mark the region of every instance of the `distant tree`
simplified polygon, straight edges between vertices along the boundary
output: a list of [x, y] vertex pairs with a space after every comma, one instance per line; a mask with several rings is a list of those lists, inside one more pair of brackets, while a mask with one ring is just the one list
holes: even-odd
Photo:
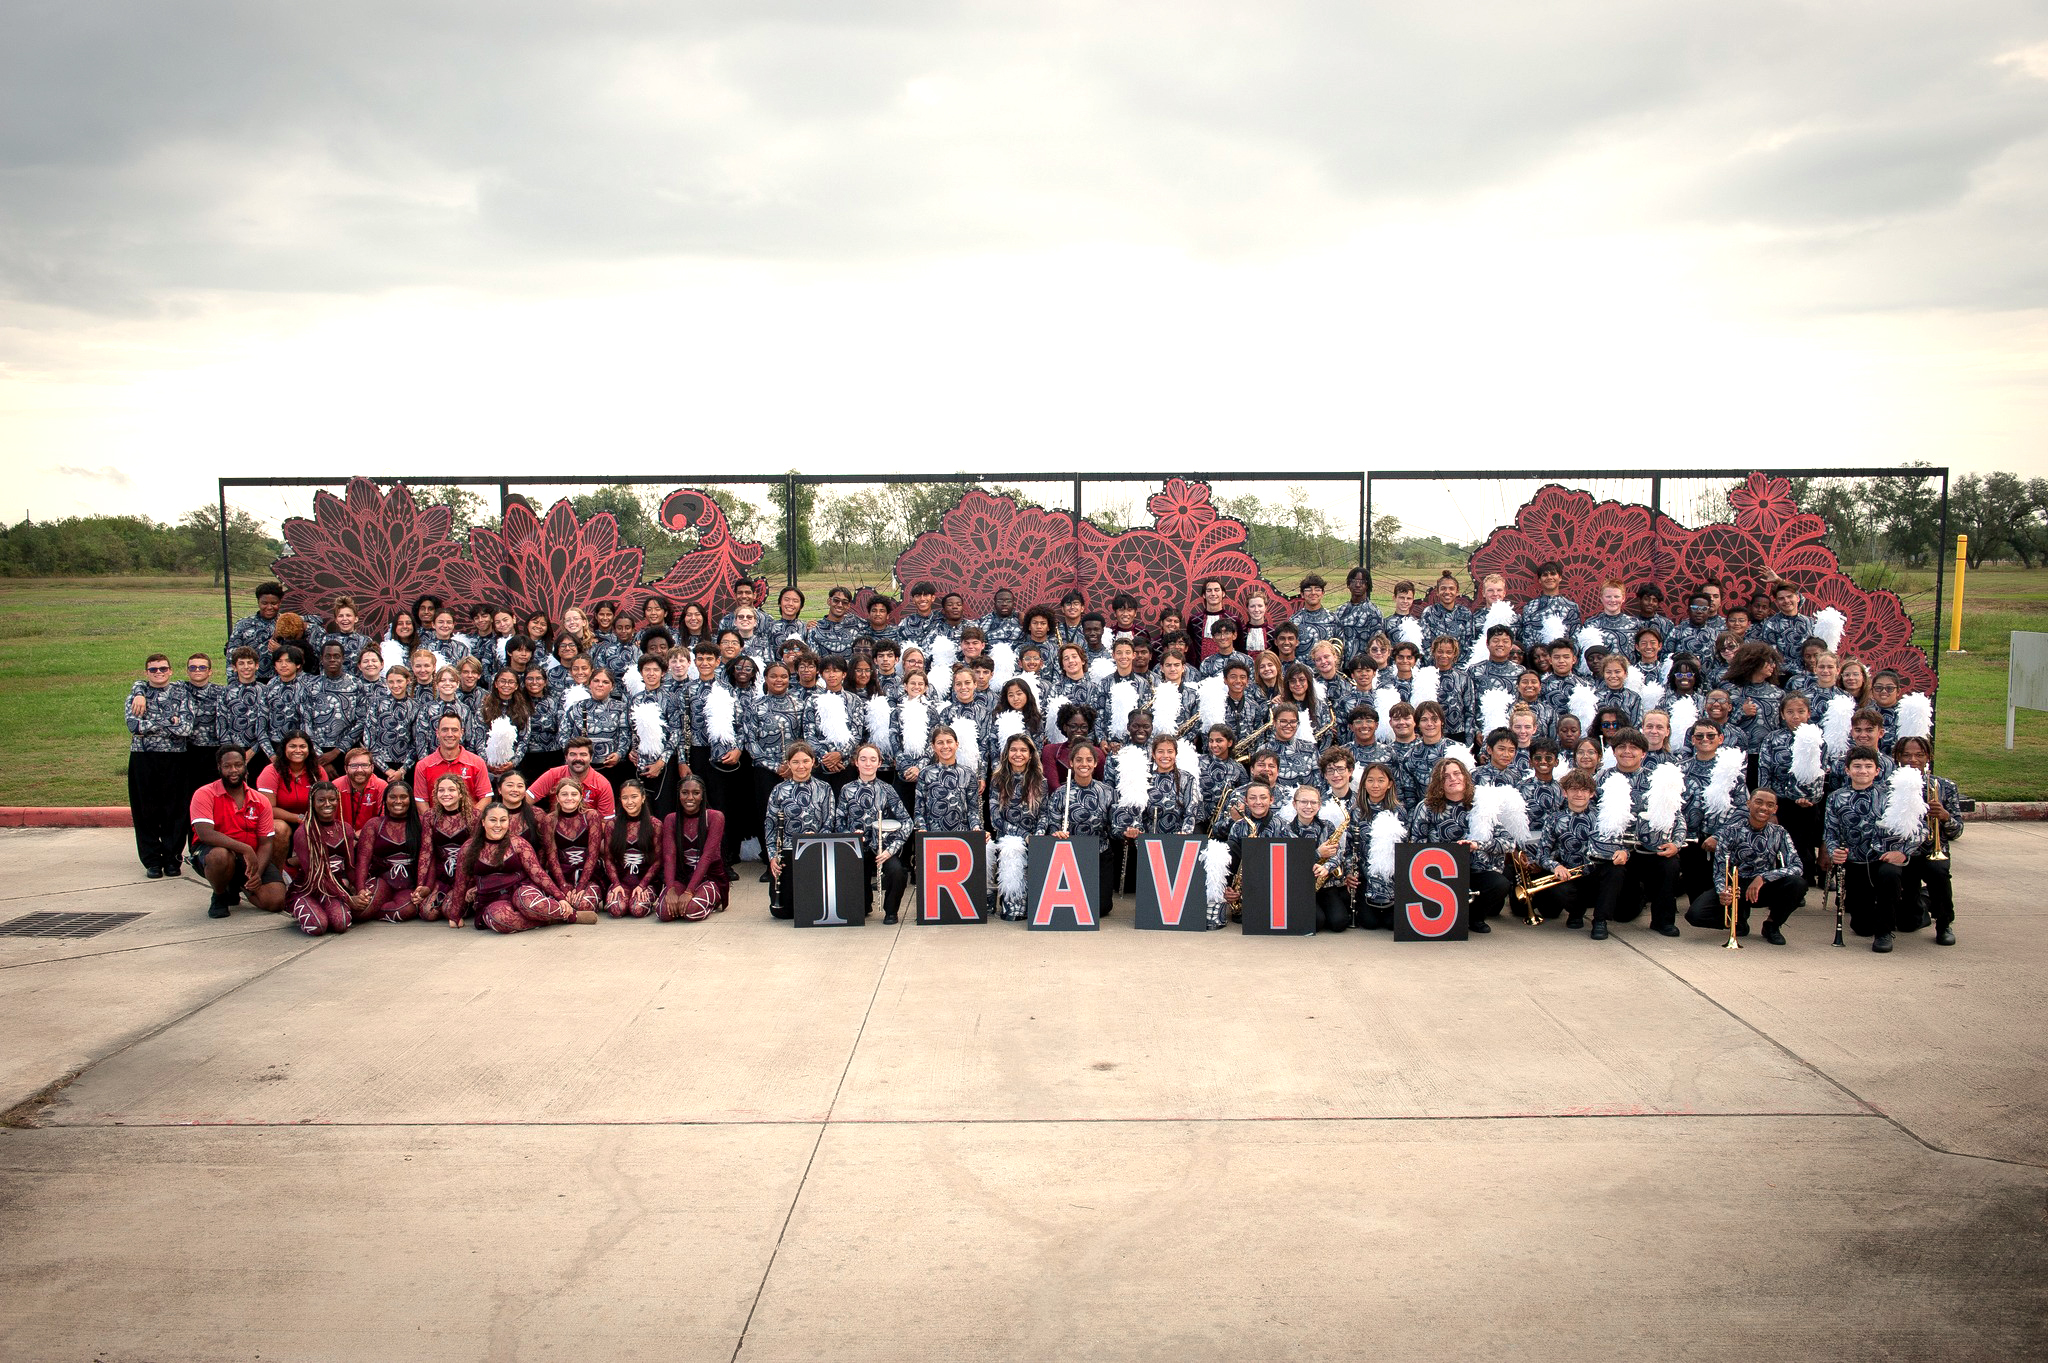
[[417, 506], [446, 505], [452, 510], [451, 537], [462, 542], [471, 527], [480, 524], [494, 526], [499, 523], [499, 517], [490, 513], [489, 504], [483, 495], [464, 485], [419, 485], [409, 487]]
[[[184, 541], [180, 567], [185, 571], [209, 570], [216, 585], [222, 580], [220, 515], [217, 505], [207, 504], [186, 513], [178, 525]], [[228, 563], [234, 571], [267, 570], [271, 561], [283, 553], [281, 542], [269, 536], [261, 522], [245, 509], [230, 506], [227, 523]]]
[[812, 536], [812, 516], [817, 496], [817, 486], [800, 480], [795, 483], [794, 517], [796, 541], [794, 547], [789, 543], [791, 514], [789, 482], [778, 482], [770, 485], [770, 499], [776, 510], [775, 542], [785, 566], [794, 563], [798, 574], [816, 571], [817, 555]]

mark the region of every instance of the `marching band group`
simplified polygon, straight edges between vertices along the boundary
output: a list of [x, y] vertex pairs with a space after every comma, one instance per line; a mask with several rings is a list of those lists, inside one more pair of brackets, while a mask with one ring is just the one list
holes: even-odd
[[819, 619], [793, 586], [768, 606], [742, 581], [730, 612], [648, 598], [637, 615], [606, 601], [548, 616], [427, 599], [372, 623], [345, 597], [322, 614], [287, 612], [273, 582], [227, 639], [225, 685], [206, 654], [192, 654], [183, 680], [155, 653], [125, 702], [137, 850], [151, 877], [178, 876], [184, 859], [212, 885], [215, 917], [245, 897], [319, 934], [370, 918], [438, 920], [508, 932], [597, 914], [697, 920], [724, 909], [742, 853], [761, 860], [773, 914], [790, 916], [790, 858], [798, 838], [837, 831], [862, 838], [869, 890], [897, 922], [919, 833], [983, 834], [995, 855], [994, 913], [1024, 917], [1023, 848], [1029, 836], [1100, 838], [1104, 908], [1136, 884], [1135, 840], [1147, 834], [1207, 835], [1212, 928], [1238, 915], [1241, 847], [1248, 838], [1313, 839], [1318, 928], [1391, 928], [1397, 843], [1460, 843], [1470, 851], [1470, 929], [1511, 911], [1534, 923], [1556, 917], [1598, 939], [1648, 909], [1653, 930], [1677, 937], [1679, 919], [1738, 938], [1756, 915], [1768, 943], [1814, 887], [1880, 952], [1932, 922], [1938, 944], [1954, 944], [1948, 853], [1964, 806], [1952, 782], [1931, 774], [1931, 702], [1839, 650], [1840, 613], [1809, 613], [1790, 582], [1744, 603], [1703, 582], [1670, 614], [1659, 589], [1605, 582], [1593, 614], [1562, 594], [1555, 562], [1519, 606], [1490, 574], [1468, 604], [1448, 572], [1426, 594], [1402, 580], [1383, 613], [1364, 568], [1352, 568], [1336, 608], [1313, 573], [1285, 620], [1257, 594], [1241, 614], [1215, 579], [1188, 608], [1145, 621], [1130, 594], [1095, 612], [1079, 592], [1021, 610], [1009, 590], [971, 619], [959, 594], [917, 582], [905, 604], [835, 586]]

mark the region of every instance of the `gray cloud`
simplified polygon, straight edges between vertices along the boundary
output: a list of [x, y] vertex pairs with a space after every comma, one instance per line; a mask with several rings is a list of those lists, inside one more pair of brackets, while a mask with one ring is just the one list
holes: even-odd
[[1254, 7], [1185, 1], [1089, 7], [827, 0], [705, 4], [375, 3], [326, 6], [160, 2], [19, 7], [0, 61], [0, 292], [17, 299], [111, 312], [153, 311], [178, 291], [361, 292], [427, 282], [532, 287], [558, 274], [687, 255], [827, 261], [1103, 240], [1161, 241], [1205, 251], [1269, 250], [1334, 235], [1375, 209], [1455, 201], [1598, 160], [1599, 212], [1631, 225], [1760, 231], [1759, 262], [1816, 266], [1806, 301], [1820, 307], [2003, 306], [2042, 300], [2036, 231], [2048, 82], [1997, 56], [2048, 39], [2043, 6], [1998, 0], [1817, 6], [1744, 0], [1713, 7], [1603, 0], [1547, 5], [1297, 0]]
[[133, 479], [126, 473], [109, 465], [93, 469], [68, 465], [57, 465], [51, 472], [65, 477], [103, 482], [117, 488], [127, 489], [133, 485]]

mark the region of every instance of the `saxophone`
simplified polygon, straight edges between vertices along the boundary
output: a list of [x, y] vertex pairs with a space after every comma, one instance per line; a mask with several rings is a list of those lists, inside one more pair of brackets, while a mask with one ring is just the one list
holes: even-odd
[[1231, 756], [1235, 761], [1243, 762], [1251, 756], [1255, 749], [1259, 738], [1272, 729], [1274, 722], [1270, 717], [1266, 722], [1232, 746]]
[[[1340, 869], [1338, 859], [1334, 856], [1331, 860], [1318, 862], [1313, 873], [1315, 887], [1319, 892]], [[1345, 835], [1350, 819], [1350, 802], [1339, 805], [1339, 817], [1330, 836], [1322, 841], [1341, 840]], [[1342, 850], [1340, 845], [1338, 857]]]

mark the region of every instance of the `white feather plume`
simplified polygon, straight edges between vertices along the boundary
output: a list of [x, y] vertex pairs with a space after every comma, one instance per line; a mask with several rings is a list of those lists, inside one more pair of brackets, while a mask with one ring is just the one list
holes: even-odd
[[1091, 680], [1102, 681], [1115, 674], [1115, 665], [1113, 660], [1109, 658], [1097, 658], [1088, 663], [1087, 674]]
[[1879, 820], [1882, 827], [1896, 838], [1917, 840], [1924, 836], [1928, 809], [1924, 793], [1924, 774], [1916, 768], [1900, 765], [1887, 777], [1887, 789]]
[[1434, 666], [1425, 666], [1415, 669], [1411, 685], [1411, 703], [1418, 707], [1425, 702], [1438, 700], [1440, 671]]
[[1200, 773], [1199, 756], [1191, 739], [1178, 739], [1176, 745], [1176, 769], [1180, 771], [1199, 778]]
[[1420, 649], [1423, 644], [1423, 633], [1419, 619], [1411, 615], [1401, 615], [1395, 621], [1396, 643], [1406, 642]]
[[1604, 772], [1615, 768], [1617, 764], [1614, 749], [1608, 746], [1603, 746], [1600, 760], [1599, 769]]
[[1594, 736], [1597, 707], [1595, 693], [1589, 684], [1582, 680], [1575, 682], [1567, 702], [1569, 711], [1580, 721], [1581, 736]]
[[1813, 633], [1826, 644], [1830, 652], [1838, 651], [1846, 623], [1844, 613], [1835, 607], [1830, 606], [1821, 608], [1815, 615]]
[[1340, 802], [1329, 796], [1324, 795], [1318, 809], [1317, 819], [1333, 829], [1337, 827], [1341, 812]]
[[1065, 709], [1070, 708], [1070, 700], [1063, 694], [1055, 694], [1046, 702], [1045, 713], [1045, 731], [1049, 741], [1058, 741], [1065, 736], [1060, 726], [1060, 715]]
[[902, 702], [899, 716], [902, 735], [902, 756], [906, 759], [918, 759], [928, 753], [931, 724], [931, 711], [928, 696], [906, 697]]
[[646, 686], [638, 668], [626, 668], [622, 681], [624, 690], [628, 697], [636, 697], [644, 693]]
[[1136, 745], [1125, 745], [1112, 758], [1119, 805], [1140, 810], [1148, 808], [1150, 797], [1150, 755], [1140, 751]]
[[1818, 785], [1823, 779], [1823, 737], [1820, 726], [1809, 722], [1794, 730], [1791, 759], [1791, 775], [1803, 787]]
[[1608, 775], [1602, 780], [1596, 814], [1596, 831], [1601, 840], [1610, 843], [1618, 843], [1626, 832], [1633, 816], [1633, 799], [1630, 783], [1627, 777], [1617, 771]]
[[933, 638], [927, 664], [927, 674], [941, 688], [949, 691], [952, 684], [952, 671], [958, 660], [958, 646], [948, 634], [940, 633]]
[[959, 714], [950, 721], [958, 740], [958, 750], [956, 758], [958, 764], [970, 770], [979, 770], [982, 758], [979, 729], [977, 723], [967, 714]]
[[1510, 786], [1495, 787], [1502, 792], [1500, 819], [1501, 827], [1515, 843], [1526, 846], [1535, 840], [1535, 833], [1530, 824], [1527, 800], [1520, 791]]
[[379, 648], [384, 670], [388, 671], [395, 667], [403, 667], [407, 666], [406, 646], [396, 640], [386, 639]]
[[566, 689], [563, 698], [563, 709], [565, 714], [572, 710], [584, 701], [590, 699], [590, 694], [587, 688], [580, 684], [573, 684]]
[[1210, 906], [1220, 905], [1228, 885], [1230, 852], [1228, 842], [1212, 838], [1203, 848], [1202, 857], [1205, 885], [1205, 898]]
[[1513, 697], [1506, 691], [1494, 688], [1485, 692], [1480, 698], [1481, 724], [1482, 734], [1491, 734], [1494, 730], [1506, 727]]
[[495, 767], [511, 763], [516, 748], [517, 732], [511, 720], [502, 715], [492, 721], [487, 735], [485, 757], [487, 765]]
[[707, 736], [714, 743], [727, 746], [736, 746], [738, 742], [735, 725], [737, 698], [730, 688], [722, 684], [714, 684], [704, 694], [703, 702]]
[[1375, 816], [1368, 828], [1368, 870], [1371, 877], [1381, 881], [1391, 881], [1394, 874], [1395, 845], [1407, 838], [1407, 829], [1399, 815], [1390, 810], [1383, 810]]
[[997, 749], [999, 753], [1006, 751], [1011, 738], [1024, 733], [1024, 714], [1015, 710], [1008, 710], [999, 713], [996, 717], [996, 731]]
[[1699, 716], [1699, 704], [1693, 695], [1680, 695], [1673, 700], [1669, 710], [1672, 728], [1671, 746], [1673, 750], [1689, 750], [1691, 731]]
[[1651, 775], [1645, 802], [1645, 817], [1654, 833], [1668, 836], [1676, 826], [1684, 798], [1684, 774], [1678, 763], [1664, 763]]
[[641, 758], [650, 763], [660, 759], [667, 750], [666, 725], [659, 704], [643, 704], [631, 708], [632, 721], [637, 738], [637, 750]]
[[1850, 747], [1851, 723], [1856, 706], [1855, 701], [1845, 693], [1830, 699], [1822, 719], [1822, 727], [1827, 752], [1831, 761], [1840, 760]]
[[823, 692], [812, 698], [820, 732], [825, 741], [836, 746], [850, 744], [853, 740], [848, 711], [846, 694], [842, 693]]
[[1001, 689], [1017, 672], [1017, 652], [1015, 646], [1009, 643], [997, 643], [990, 646], [988, 650], [993, 666], [990, 682], [991, 689], [999, 694]]
[[1120, 737], [1128, 735], [1130, 714], [1137, 704], [1137, 689], [1134, 681], [1118, 680], [1111, 685], [1109, 694], [1110, 732]]
[[1182, 688], [1180, 684], [1161, 681], [1153, 691], [1154, 734], [1177, 734], [1181, 720], [1182, 698]]
[[1587, 651], [1595, 647], [1606, 647], [1608, 643], [1606, 635], [1595, 625], [1584, 625], [1577, 631], [1576, 639], [1582, 660]]
[[1223, 676], [1217, 675], [1202, 680], [1196, 685], [1202, 727], [1206, 729], [1225, 722], [1227, 694], [1227, 686]]
[[1539, 642], [1546, 646], [1568, 636], [1565, 616], [1560, 612], [1549, 612], [1541, 617], [1539, 632], [1541, 636]]
[[1457, 760], [1464, 766], [1468, 777], [1477, 769], [1477, 762], [1474, 753], [1467, 745], [1460, 743], [1451, 743], [1444, 749], [1443, 756]]
[[1004, 900], [1014, 902], [1021, 901], [1025, 893], [1027, 866], [1026, 842], [1021, 835], [1009, 834], [997, 841], [997, 870], [999, 889]]
[[1931, 735], [1933, 708], [1931, 699], [1923, 693], [1913, 692], [1902, 696], [1897, 706], [1896, 723], [1896, 737], [1901, 738], [1913, 737], [1926, 738]]
[[1466, 837], [1482, 847], [1493, 841], [1499, 824], [1503, 786], [1485, 786], [1473, 789]]
[[891, 710], [888, 696], [878, 694], [868, 699], [865, 706], [866, 726], [869, 737], [886, 757], [893, 754], [893, 735], [891, 729]]
[[1397, 688], [1390, 686], [1377, 688], [1373, 695], [1373, 703], [1382, 724], [1386, 724], [1393, 706], [1401, 702], [1401, 698]]
[[1718, 750], [1710, 771], [1704, 797], [1706, 811], [1717, 824], [1733, 811], [1733, 794], [1736, 785], [1746, 773], [1747, 757], [1742, 750], [1731, 745], [1726, 745]]
[[1641, 700], [1642, 710], [1646, 713], [1657, 708], [1663, 699], [1665, 688], [1661, 683], [1646, 679], [1638, 669], [1630, 667], [1631, 680], [1629, 688]]

